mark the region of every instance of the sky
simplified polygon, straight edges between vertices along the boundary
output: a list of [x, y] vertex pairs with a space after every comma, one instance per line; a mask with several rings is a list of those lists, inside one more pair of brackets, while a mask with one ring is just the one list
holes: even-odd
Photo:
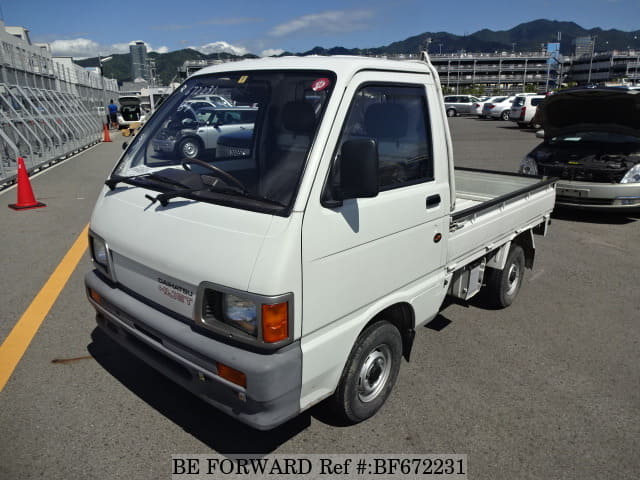
[[286, 51], [303, 52], [315, 47], [375, 48], [422, 33], [443, 31], [459, 35], [470, 34], [482, 29], [507, 30], [521, 23], [541, 18], [563, 21], [572, 21], [587, 29], [596, 27], [633, 31], [640, 29], [640, 0], [539, 0], [527, 2], [509, 0], [459, 1], [379, 0], [323, 0], [315, 2], [232, 0], [152, 0], [115, 1], [71, 0], [0, 0], [0, 14], [6, 25], [27, 27], [33, 42], [50, 43], [54, 55], [81, 58], [114, 53], [128, 53], [128, 44], [133, 41], [145, 41], [149, 50], [163, 53], [190, 47], [207, 54], [223, 51], [241, 55], [248, 53], [266, 56]]

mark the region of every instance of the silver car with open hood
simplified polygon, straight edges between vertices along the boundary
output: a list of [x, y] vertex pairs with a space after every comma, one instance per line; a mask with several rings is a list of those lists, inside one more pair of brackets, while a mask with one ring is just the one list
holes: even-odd
[[556, 204], [574, 207], [603, 210], [640, 211], [640, 91], [617, 88], [577, 88], [563, 91], [545, 98], [542, 114], [545, 140], [523, 159], [520, 169], [521, 173], [559, 178]]

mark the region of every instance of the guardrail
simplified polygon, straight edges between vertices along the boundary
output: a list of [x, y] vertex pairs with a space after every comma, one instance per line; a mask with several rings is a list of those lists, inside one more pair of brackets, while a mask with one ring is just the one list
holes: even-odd
[[17, 172], [17, 158], [22, 157], [29, 172], [40, 169], [101, 141], [104, 118], [97, 112], [90, 112], [77, 95], [67, 92], [24, 86], [0, 84], [0, 188], [9, 185], [15, 181]]

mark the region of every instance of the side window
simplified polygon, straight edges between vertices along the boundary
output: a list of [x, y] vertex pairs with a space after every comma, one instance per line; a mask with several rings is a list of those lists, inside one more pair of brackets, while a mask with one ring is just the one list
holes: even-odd
[[355, 95], [345, 122], [335, 155], [334, 166], [339, 160], [339, 153], [344, 142], [352, 139], [371, 138], [376, 142], [379, 160], [378, 178], [380, 191], [433, 180], [433, 164], [430, 127], [428, 120], [428, 112], [424, 86], [367, 85], [361, 88]]

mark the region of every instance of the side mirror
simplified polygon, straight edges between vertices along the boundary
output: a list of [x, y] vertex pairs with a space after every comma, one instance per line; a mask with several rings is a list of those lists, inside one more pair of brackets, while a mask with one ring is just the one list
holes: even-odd
[[323, 200], [323, 205], [329, 208], [334, 208], [342, 205], [343, 200], [355, 198], [369, 198], [377, 196], [379, 192], [378, 174], [379, 162], [376, 141], [370, 138], [346, 141], [342, 146], [341, 151], [339, 169], [339, 184], [333, 188], [332, 200]]

